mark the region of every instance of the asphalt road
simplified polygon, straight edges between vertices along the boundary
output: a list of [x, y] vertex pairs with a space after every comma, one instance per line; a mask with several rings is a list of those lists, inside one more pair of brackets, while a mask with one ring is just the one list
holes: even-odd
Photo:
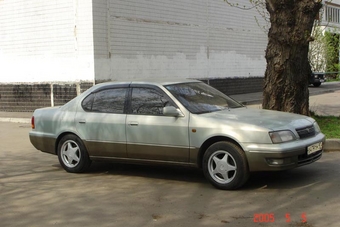
[[312, 95], [322, 93], [326, 91], [333, 90], [340, 90], [340, 82], [336, 81], [332, 82], [321, 83], [320, 87], [315, 87], [312, 85], [309, 86], [309, 91], [311, 96]]
[[57, 157], [37, 151], [30, 143], [28, 137], [29, 125], [25, 124], [0, 122], [0, 222], [0, 226], [23, 226], [27, 227], [42, 226], [144, 226], [205, 226], [209, 227], [220, 226], [246, 227], [250, 226], [289, 227], [307, 226], [308, 227], [339, 226], [340, 218], [340, 152], [325, 153], [319, 161], [311, 165], [284, 172], [254, 174], [246, 185], [239, 191], [223, 191], [215, 189], [205, 180], [201, 171], [195, 169], [172, 167], [156, 167], [95, 163], [88, 174], [68, 174], [60, 167]]

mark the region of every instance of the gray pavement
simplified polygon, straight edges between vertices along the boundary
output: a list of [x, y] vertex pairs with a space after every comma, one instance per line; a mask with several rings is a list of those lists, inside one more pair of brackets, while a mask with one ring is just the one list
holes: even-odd
[[[209, 184], [200, 170], [193, 168], [162, 166], [151, 166], [94, 162], [89, 172], [81, 174], [73, 174], [65, 172], [60, 165], [56, 156], [40, 152], [31, 145], [28, 136], [30, 129], [28, 124], [0, 122], [0, 139], [1, 143], [0, 156], [0, 225], [4, 227], [91, 227], [95, 226], [106, 227], [170, 227], [174, 226], [179, 227], [296, 227], [338, 227], [340, 219], [340, 185], [339, 181], [340, 167], [340, 152], [328, 152], [323, 154], [322, 158], [313, 164], [287, 171], [278, 172], [254, 173], [244, 187], [235, 191], [218, 190]], [[264, 219], [264, 215], [273, 217], [272, 223]]]

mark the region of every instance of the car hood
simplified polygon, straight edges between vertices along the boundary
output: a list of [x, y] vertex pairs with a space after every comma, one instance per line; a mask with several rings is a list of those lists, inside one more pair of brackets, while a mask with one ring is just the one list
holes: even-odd
[[302, 115], [284, 112], [268, 110], [247, 108], [246, 107], [242, 108], [228, 109], [224, 110], [205, 114], [207, 118], [213, 118], [219, 121], [237, 122], [237, 124], [245, 124], [257, 126], [262, 128], [266, 128], [270, 130], [274, 130], [293, 129], [301, 128], [312, 125], [314, 121], [312, 118]]

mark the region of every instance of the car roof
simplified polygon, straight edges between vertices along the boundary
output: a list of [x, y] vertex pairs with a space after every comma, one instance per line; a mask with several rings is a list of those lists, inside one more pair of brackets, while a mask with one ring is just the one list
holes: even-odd
[[117, 80], [106, 82], [100, 82], [96, 84], [81, 94], [81, 98], [87, 95], [92, 92], [97, 91], [104, 89], [106, 89], [113, 86], [125, 87], [129, 87], [129, 86], [134, 84], [136, 85], [140, 84], [141, 85], [147, 85], [164, 86], [173, 84], [186, 83], [197, 83], [201, 82], [201, 81], [193, 79], [187, 79], [175, 78], [171, 79], [161, 78], [140, 78], [142, 79], [121, 80]]
[[163, 78], [136, 78], [138, 79], [125, 80], [117, 79], [119, 80], [114, 80], [109, 82], [105, 82], [97, 84], [98, 85], [107, 86], [105, 85], [124, 84], [141, 84], [160, 85], [166, 85], [182, 83], [197, 82], [201, 82], [201, 81], [193, 79], [172, 78], [171, 79]]

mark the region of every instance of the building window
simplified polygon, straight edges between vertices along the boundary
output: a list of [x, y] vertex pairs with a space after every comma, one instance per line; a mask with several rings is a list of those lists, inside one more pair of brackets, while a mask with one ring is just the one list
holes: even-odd
[[325, 5], [325, 18], [327, 22], [340, 24], [340, 8], [333, 6], [329, 5]]

